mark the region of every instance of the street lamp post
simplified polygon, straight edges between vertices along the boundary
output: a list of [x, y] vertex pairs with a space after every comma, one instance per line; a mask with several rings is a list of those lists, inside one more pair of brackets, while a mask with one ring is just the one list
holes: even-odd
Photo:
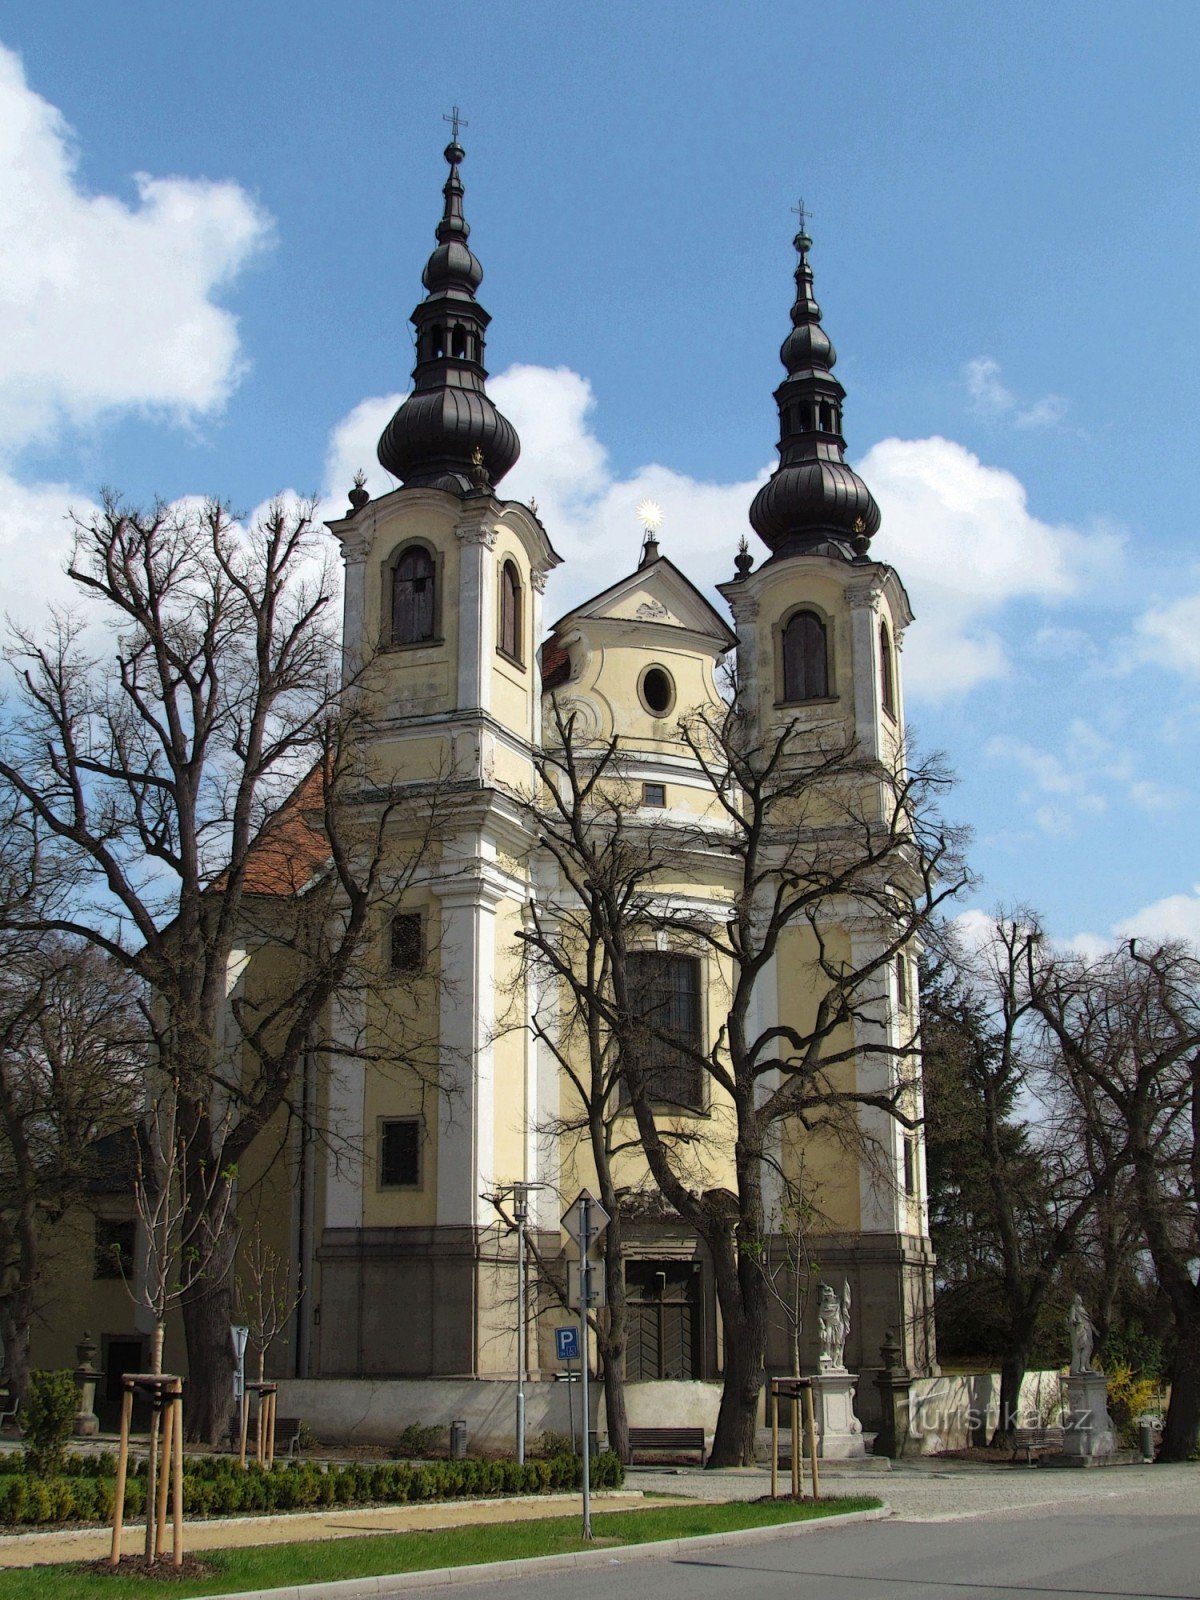
[[527, 1361], [526, 1225], [528, 1218], [530, 1193], [546, 1186], [540, 1183], [520, 1181], [512, 1184], [514, 1216], [517, 1227], [517, 1292], [518, 1306], [516, 1362], [517, 1366], [516, 1417], [515, 1424], [517, 1461], [523, 1464], [525, 1460], [525, 1385]]

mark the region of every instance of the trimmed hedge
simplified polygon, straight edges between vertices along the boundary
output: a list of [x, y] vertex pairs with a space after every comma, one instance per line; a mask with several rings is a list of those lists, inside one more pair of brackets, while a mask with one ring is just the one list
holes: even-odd
[[[369, 1503], [405, 1504], [439, 1500], [539, 1493], [580, 1487], [582, 1464], [577, 1456], [566, 1455], [520, 1464], [513, 1460], [469, 1460], [426, 1463], [360, 1463], [328, 1467], [312, 1462], [277, 1463], [270, 1472], [253, 1464], [243, 1471], [231, 1457], [196, 1458], [185, 1463], [184, 1506], [186, 1516], [215, 1516]], [[116, 1479], [76, 1475], [56, 1478], [14, 1477], [0, 1491], [0, 1523], [19, 1524], [112, 1520]], [[616, 1455], [607, 1451], [593, 1458], [592, 1485], [596, 1488], [620, 1487], [625, 1471]], [[145, 1508], [145, 1478], [141, 1473], [126, 1480], [125, 1516], [138, 1517]]]

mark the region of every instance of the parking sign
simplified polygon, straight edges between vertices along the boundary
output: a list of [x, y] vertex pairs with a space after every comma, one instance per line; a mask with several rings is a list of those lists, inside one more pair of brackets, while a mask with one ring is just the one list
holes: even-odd
[[556, 1357], [559, 1362], [567, 1362], [578, 1360], [580, 1352], [579, 1341], [579, 1330], [577, 1326], [569, 1325], [555, 1328]]

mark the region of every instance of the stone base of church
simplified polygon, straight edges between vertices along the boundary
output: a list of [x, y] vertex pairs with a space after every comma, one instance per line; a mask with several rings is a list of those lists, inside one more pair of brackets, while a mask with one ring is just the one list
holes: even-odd
[[[515, 1361], [515, 1243], [490, 1228], [413, 1228], [325, 1229], [317, 1253], [320, 1278], [306, 1367], [312, 1378], [509, 1378]], [[821, 1267], [809, 1283], [801, 1347], [802, 1371], [818, 1371], [815, 1295], [818, 1278], [839, 1287], [844, 1278], [851, 1284], [852, 1308], [846, 1363], [861, 1376], [857, 1403], [863, 1425], [873, 1431], [879, 1406], [872, 1378], [881, 1367], [879, 1350], [889, 1329], [902, 1347], [902, 1363], [920, 1377], [937, 1371], [933, 1363], [932, 1284], [934, 1259], [927, 1240], [903, 1235], [863, 1235], [816, 1240], [812, 1250]], [[657, 1296], [688, 1331], [687, 1360], [655, 1371], [626, 1366], [631, 1379], [713, 1381], [722, 1370], [723, 1337], [710, 1264], [703, 1249], [681, 1224], [656, 1220], [633, 1222], [627, 1229], [632, 1307], [640, 1306], [646, 1339], [663, 1327]], [[547, 1291], [529, 1328], [529, 1372], [550, 1377], [555, 1369], [553, 1327], [571, 1318]], [[768, 1344], [768, 1372], [781, 1375], [793, 1369], [790, 1326], [784, 1307], [791, 1303], [790, 1288], [778, 1280]], [[555, 1262], [563, 1252], [559, 1234], [549, 1231], [535, 1240], [547, 1259]], [[786, 1260], [786, 1240], [772, 1240], [772, 1261]]]

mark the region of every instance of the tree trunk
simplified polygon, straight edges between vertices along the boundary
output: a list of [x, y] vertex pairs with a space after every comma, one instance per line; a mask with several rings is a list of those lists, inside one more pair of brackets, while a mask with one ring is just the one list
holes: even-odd
[[1171, 1395], [1158, 1459], [1162, 1461], [1186, 1461], [1194, 1456], [1200, 1443], [1200, 1305], [1196, 1305], [1184, 1321], [1176, 1310], [1177, 1346], [1171, 1379]]
[[26, 1315], [22, 1316], [17, 1302], [19, 1297], [15, 1296], [0, 1303], [0, 1336], [3, 1340], [8, 1383], [12, 1393], [19, 1402], [23, 1403], [28, 1394], [30, 1370], [30, 1318]]
[[707, 1464], [710, 1468], [754, 1465], [759, 1401], [765, 1379], [765, 1361], [767, 1326], [767, 1289], [760, 1263], [744, 1255], [735, 1260], [732, 1240], [727, 1238], [721, 1251], [713, 1251], [717, 1293], [723, 1319], [725, 1363], [724, 1380], [713, 1445]]
[[991, 1441], [992, 1445], [1002, 1444], [1011, 1437], [1019, 1423], [1019, 1401], [1021, 1388], [1028, 1365], [1030, 1346], [1028, 1339], [1013, 1343], [1002, 1357], [998, 1424]]
[[232, 1406], [235, 1366], [230, 1331], [233, 1318], [232, 1287], [225, 1274], [214, 1284], [207, 1283], [205, 1274], [194, 1280], [194, 1291], [183, 1301], [182, 1310], [188, 1357], [188, 1382], [186, 1412], [186, 1438], [217, 1446], [228, 1432]]
[[611, 1234], [615, 1225], [616, 1233], [605, 1239], [605, 1262], [608, 1325], [603, 1346], [606, 1420], [609, 1449], [616, 1453], [622, 1462], [628, 1464], [630, 1457], [629, 1433], [624, 1362], [628, 1338], [628, 1320], [624, 1265], [624, 1252], [619, 1220], [615, 1212], [606, 1234]]

